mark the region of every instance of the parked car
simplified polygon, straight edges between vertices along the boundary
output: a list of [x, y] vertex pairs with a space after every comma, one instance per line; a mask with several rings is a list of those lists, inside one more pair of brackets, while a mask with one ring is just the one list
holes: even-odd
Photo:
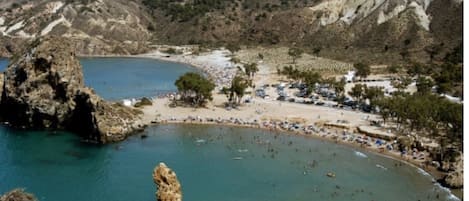
[[286, 97], [284, 96], [280, 96], [276, 99], [279, 101], [286, 101]]

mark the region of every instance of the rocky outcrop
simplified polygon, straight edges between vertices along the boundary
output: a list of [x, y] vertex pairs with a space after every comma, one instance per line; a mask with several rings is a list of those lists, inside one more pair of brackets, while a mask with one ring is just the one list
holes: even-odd
[[72, 131], [80, 134], [85, 138], [95, 142], [104, 143], [123, 140], [128, 135], [138, 129], [136, 125], [138, 118], [138, 112], [116, 103], [108, 103], [95, 94], [92, 89], [85, 87], [81, 66], [74, 53], [73, 45], [69, 40], [59, 37], [49, 36], [35, 40], [21, 56], [14, 58], [4, 74], [3, 88], [0, 105], [0, 116], [14, 126], [23, 128], [46, 129], [62, 129]]
[[444, 181], [444, 185], [445, 185], [451, 188], [462, 188], [463, 186], [463, 159], [463, 155], [461, 152], [460, 155], [456, 157], [454, 162], [450, 163], [443, 163], [443, 166], [447, 166], [449, 170], [449, 172], [447, 176], [445, 176]]
[[30, 194], [26, 192], [25, 193], [23, 189], [15, 189], [1, 196], [0, 197], [0, 201], [37, 201], [37, 200], [34, 195]]
[[182, 199], [182, 195], [181, 186], [174, 171], [173, 171], [164, 164], [165, 163], [161, 163], [154, 169], [153, 174], [153, 178], [154, 182], [157, 186], [157, 191], [156, 195], [157, 197], [157, 201], [181, 201]]

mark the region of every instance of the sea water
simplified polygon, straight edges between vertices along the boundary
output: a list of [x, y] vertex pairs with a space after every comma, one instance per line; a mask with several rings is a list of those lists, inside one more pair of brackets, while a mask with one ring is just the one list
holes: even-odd
[[[213, 126], [161, 125], [148, 128], [143, 132], [148, 138], [141, 138], [138, 134], [121, 143], [99, 146], [81, 143], [75, 135], [63, 132], [51, 132], [15, 131], [4, 127], [0, 129], [0, 192], [5, 192], [17, 187], [22, 187], [33, 193], [41, 200], [59, 201], [63, 200], [76, 201], [151, 201], [155, 200], [155, 185], [152, 179], [153, 168], [160, 162], [164, 162], [175, 171], [181, 183], [184, 200], [191, 201], [279, 201], [289, 200], [304, 201], [316, 200], [349, 201], [377, 200], [384, 201], [450, 200], [450, 194], [433, 183], [430, 176], [423, 174], [416, 168], [364, 151], [319, 140], [304, 137], [253, 129]], [[336, 175], [332, 178], [325, 175], [330, 172]], [[354, 151], [358, 151], [368, 157], [357, 155]]]
[[[144, 133], [148, 138], [141, 138], [138, 134], [123, 142], [101, 146], [81, 143], [77, 136], [66, 132], [20, 131], [0, 126], [0, 194], [20, 186], [33, 193], [42, 201], [107, 201], [155, 201], [155, 186], [152, 180], [152, 170], [160, 162], [164, 162], [176, 172], [182, 184], [184, 200], [191, 201], [240, 201], [329, 200], [333, 201], [366, 200], [386, 201], [447, 200], [456, 200], [450, 193], [433, 182], [432, 178], [417, 168], [361, 150], [315, 139], [254, 129], [213, 126], [164, 125], [147, 128]], [[171, 84], [180, 74], [194, 70], [185, 65], [142, 59], [95, 58], [81, 60], [87, 85], [95, 88], [98, 94], [109, 100], [144, 96], [176, 90]], [[8, 62], [0, 59], [0, 70]], [[329, 172], [335, 174], [333, 178], [326, 176]]]
[[[161, 94], [172, 92], [177, 90], [174, 84], [175, 80], [181, 75], [187, 72], [200, 72], [186, 64], [161, 61], [152, 59], [132, 58], [81, 58], [80, 62], [83, 68], [83, 72], [86, 86], [92, 87], [100, 96], [107, 100], [118, 101], [123, 99], [149, 97], [154, 97]], [[0, 59], [0, 72], [4, 70], [8, 63], [8, 59]]]

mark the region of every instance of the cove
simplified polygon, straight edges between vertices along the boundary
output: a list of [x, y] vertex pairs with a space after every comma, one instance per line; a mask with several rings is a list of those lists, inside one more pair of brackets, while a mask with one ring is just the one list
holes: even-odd
[[[253, 129], [210, 126], [171, 125], [161, 125], [148, 128], [144, 133], [148, 138], [142, 139], [137, 135], [124, 142], [102, 146], [95, 146], [81, 143], [75, 135], [62, 132], [38, 132], [14, 131], [4, 127], [0, 128], [0, 192], [4, 192], [16, 187], [24, 187], [29, 191], [35, 193], [40, 200], [112, 201], [128, 201], [132, 200], [149, 201], [155, 200], [154, 194], [155, 188], [151, 176], [152, 170], [158, 162], [163, 161], [177, 173], [183, 188], [184, 200], [193, 201], [201, 200], [208, 201], [236, 201], [325, 200], [345, 201], [352, 200], [398, 200], [402, 201], [431, 200], [449, 200], [453, 199], [449, 193], [432, 182], [431, 177], [410, 166], [400, 164], [396, 161], [365, 152], [319, 140], [308, 139], [304, 137]], [[330, 178], [325, 175], [330, 171], [335, 172], [336, 178]]]
[[[116, 58], [110, 57], [108, 58], [81, 58], [80, 62], [83, 68], [83, 72], [86, 86], [92, 87], [99, 95], [105, 99], [115, 101], [125, 99], [147, 97], [153, 97], [158, 95], [176, 91], [174, 84], [175, 80], [181, 75], [187, 72], [201, 72], [196, 69], [188, 65], [151, 59], [135, 58]], [[0, 59], [0, 72], [4, 70], [8, 64], [8, 59]]]
[[[398, 200], [403, 201], [430, 200], [430, 201], [455, 199], [448, 191], [433, 183], [431, 177], [418, 169], [374, 154], [324, 141], [280, 133], [274, 133], [254, 129], [211, 126], [171, 125], [161, 125], [147, 128], [143, 133], [149, 137], [142, 140], [137, 134], [124, 142], [108, 145], [98, 146], [81, 143], [77, 136], [66, 132], [20, 131], [0, 126], [0, 194], [20, 186], [33, 193], [41, 200], [102, 201], [106, 200], [125, 201], [137, 200], [146, 201], [153, 201], [155, 189], [151, 176], [153, 168], [160, 162], [164, 162], [177, 172], [183, 188], [184, 200], [193, 201], [226, 201], [329, 200], [335, 201], [356, 200]], [[97, 93], [106, 99], [115, 100], [135, 97], [150, 96], [175, 90], [173, 83], [181, 73], [195, 70], [185, 65], [147, 59], [119, 58], [83, 58], [81, 61], [87, 85], [96, 89]], [[325, 175], [329, 172], [335, 172], [336, 178], [330, 178]], [[0, 65], [6, 65], [7, 60], [0, 60]]]

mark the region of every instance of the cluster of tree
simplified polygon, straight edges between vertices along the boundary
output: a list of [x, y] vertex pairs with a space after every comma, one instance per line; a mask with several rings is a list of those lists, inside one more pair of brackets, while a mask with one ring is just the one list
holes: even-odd
[[254, 78], [255, 72], [256, 74], [259, 70], [258, 67], [256, 63], [251, 63], [249, 64], [245, 64], [244, 66], [244, 70], [245, 74], [249, 77], [248, 78], [252, 80], [253, 76]]
[[181, 96], [181, 100], [185, 102], [194, 106], [203, 106], [208, 100], [212, 100], [212, 91], [215, 87], [214, 83], [202, 75], [198, 73], [189, 72], [183, 75], [176, 80], [175, 84]]
[[224, 94], [227, 96], [229, 105], [231, 106], [235, 105], [239, 105], [241, 102], [242, 98], [245, 94], [246, 89], [249, 87], [250, 83], [248, 79], [247, 80], [245, 76], [238, 73], [233, 79], [231, 83], [230, 87], [223, 87], [222, 92]]
[[433, 60], [433, 56], [440, 53], [438, 52], [441, 50], [438, 46], [434, 46], [428, 47], [425, 51], [431, 56], [431, 62], [428, 64], [423, 64], [414, 62], [409, 65], [404, 66], [400, 66], [394, 65], [388, 68], [389, 72], [402, 75], [403, 70], [408, 76], [420, 78], [421, 77], [426, 77], [431, 78], [431, 80], [434, 84], [438, 93], [444, 93], [454, 95], [459, 97], [463, 96], [462, 92], [463, 78], [463, 47], [462, 43], [449, 52], [443, 59], [437, 61]]
[[289, 48], [288, 53], [288, 54], [292, 59], [292, 63], [295, 64], [297, 59], [301, 58], [303, 53], [305, 52], [301, 49], [296, 47], [291, 47], [293, 48]]
[[361, 78], [365, 78], [369, 76], [371, 72], [371, 69], [369, 65], [364, 63], [358, 62], [360, 63], [356, 63], [355, 62], [354, 67], [356, 71], [356, 73], [355, 75]]
[[378, 101], [382, 99], [384, 96], [384, 92], [382, 87], [368, 87], [367, 85], [361, 84], [357, 84], [347, 93], [358, 101], [358, 103], [365, 103], [367, 99], [368, 100], [370, 105], [372, 106], [376, 106]]
[[277, 73], [280, 75], [283, 75], [290, 79], [301, 82], [306, 85], [306, 95], [310, 95], [315, 88], [316, 84], [323, 83], [328, 84], [332, 88], [333, 88], [337, 95], [340, 103], [344, 100], [344, 92], [345, 80], [341, 79], [340, 82], [333, 78], [325, 79], [317, 72], [310, 70], [300, 70], [296, 67], [289, 65], [291, 66], [286, 66], [282, 69], [277, 69]]
[[[212, 92], [215, 87], [214, 83], [200, 74], [191, 72], [190, 72], [183, 75], [176, 80], [175, 84], [181, 96], [181, 100], [186, 103], [197, 107], [199, 106], [203, 106], [208, 100], [212, 101]], [[228, 101], [230, 105], [240, 105], [242, 98], [245, 94], [246, 89], [251, 86], [253, 88], [253, 78], [255, 74], [259, 70], [256, 63], [244, 64], [244, 70], [240, 68], [238, 72], [232, 81], [230, 87], [224, 87], [221, 92], [227, 95]]]
[[457, 143], [461, 142], [463, 132], [463, 112], [462, 114], [463, 105], [461, 104], [451, 102], [446, 99], [434, 94], [428, 93], [416, 93], [411, 95], [406, 93], [399, 93], [391, 97], [379, 99], [377, 103], [381, 115], [384, 121], [392, 120], [397, 123], [400, 130], [407, 129], [411, 131], [416, 131], [424, 133], [429, 133], [436, 137], [443, 137]]
[[143, 0], [144, 5], [151, 9], [159, 9], [164, 11], [168, 17], [170, 15], [173, 21], [178, 20], [182, 22], [188, 21], [194, 18], [194, 17], [203, 15], [208, 12], [211, 12], [215, 10], [223, 9], [229, 5], [235, 2], [234, 0], [195, 0], [191, 1], [177, 0]]
[[252, 87], [254, 88], [253, 81], [254, 75], [259, 71], [258, 67], [256, 63], [250, 63], [248, 64], [244, 64], [244, 70], [240, 68], [239, 68], [238, 72], [232, 81], [230, 87], [225, 87], [222, 89], [222, 93], [226, 95], [228, 99], [228, 102], [231, 106], [240, 104], [243, 96], [245, 95], [245, 92], [247, 88]]

